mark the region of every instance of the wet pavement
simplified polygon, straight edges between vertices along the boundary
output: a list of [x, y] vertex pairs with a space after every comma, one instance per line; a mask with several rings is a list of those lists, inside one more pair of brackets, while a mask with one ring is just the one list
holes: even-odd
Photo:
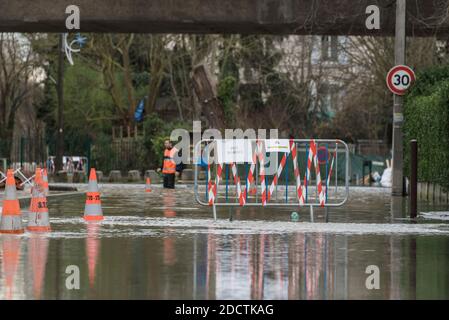
[[[300, 222], [290, 222], [290, 214], [299, 208], [218, 208], [218, 222], [213, 221], [211, 208], [198, 205], [195, 200], [192, 186], [180, 186], [175, 190], [164, 190], [155, 185], [151, 193], [144, 193], [144, 185], [100, 185], [105, 219], [102, 223], [85, 223], [82, 219], [85, 196], [77, 196], [49, 198], [52, 233], [45, 235], [34, 235], [29, 233], [19, 236], [0, 235], [0, 299], [431, 299], [449, 299], [449, 225], [445, 219], [431, 219], [423, 215], [416, 223], [406, 219], [407, 199], [391, 200], [388, 189], [352, 187], [350, 200], [344, 207], [330, 209], [328, 223], [324, 223], [324, 209], [315, 209], [315, 223], [309, 223], [309, 209], [299, 209]], [[379, 267], [380, 289], [369, 290], [366, 286], [367, 267], [373, 265]], [[66, 285], [72, 266], [79, 268], [80, 288], [69, 290]], [[448, 205], [434, 206], [421, 203], [420, 212], [448, 210]], [[230, 222], [229, 217], [232, 212], [234, 221]]]

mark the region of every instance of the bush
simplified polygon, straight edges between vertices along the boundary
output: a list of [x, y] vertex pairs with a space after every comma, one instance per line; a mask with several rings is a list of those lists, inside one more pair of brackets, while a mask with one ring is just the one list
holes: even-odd
[[422, 74], [418, 74], [417, 81], [415, 85], [406, 99], [404, 114], [405, 118], [404, 131], [404, 146], [405, 172], [408, 176], [410, 167], [409, 156], [410, 149], [409, 142], [412, 138], [418, 141], [418, 181], [435, 183], [440, 185], [449, 190], [449, 68], [448, 66], [428, 70]]

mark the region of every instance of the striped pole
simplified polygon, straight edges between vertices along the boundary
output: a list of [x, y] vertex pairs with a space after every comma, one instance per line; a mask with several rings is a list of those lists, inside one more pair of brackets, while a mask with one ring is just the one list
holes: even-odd
[[308, 202], [308, 181], [310, 176], [309, 161], [309, 147], [307, 142], [305, 146], [306, 148], [306, 173], [304, 177], [305, 194], [306, 202]]
[[310, 170], [309, 165], [311, 165], [311, 161], [313, 160], [313, 164], [314, 163], [316, 176], [317, 190], [319, 197], [320, 206], [324, 207], [325, 201], [320, 173], [320, 169], [318, 161], [317, 152], [317, 147], [314, 140], [311, 140], [310, 146], [311, 152], [309, 152], [308, 173], [309, 174], [310, 174]]
[[296, 143], [292, 142], [291, 143], [291, 150], [293, 162], [293, 167], [296, 183], [296, 192], [298, 200], [300, 205], [304, 205], [305, 200], [304, 197], [304, 188], [301, 184], [301, 179], [298, 165], [297, 156], [297, 152]]
[[206, 201], [210, 204], [208, 205], [213, 205], [214, 201], [213, 192], [213, 185], [212, 180], [210, 177], [210, 165], [208, 162], [207, 177], [207, 186], [206, 197]]
[[286, 165], [288, 154], [289, 156], [290, 150], [287, 151], [289, 152], [285, 152], [278, 167], [276, 175], [274, 177], [269, 189], [268, 197], [268, 201], [270, 200], [274, 191], [276, 186], [277, 186], [279, 178], [280, 178], [282, 171]]
[[[255, 185], [255, 175], [254, 173], [257, 165], [258, 151], [258, 143], [256, 143], [255, 151], [254, 152], [252, 156], [252, 161], [247, 177], [247, 186], [249, 186], [250, 190], [248, 191], [248, 188], [245, 189], [244, 192], [245, 199], [247, 199], [247, 193], [252, 191], [250, 187], [253, 182]], [[257, 188], [257, 185], [254, 187]], [[256, 192], [257, 194], [257, 190], [256, 188]]]
[[217, 166], [217, 169], [215, 183], [210, 182], [209, 187], [209, 205], [213, 206], [212, 205], [216, 202], [215, 201], [217, 195], [217, 192], [221, 178], [222, 171], [222, 167], [219, 163]]
[[237, 196], [240, 204], [242, 207], [245, 203], [245, 198], [241, 190], [241, 186], [240, 177], [238, 176], [236, 163], [232, 163], [231, 166], [231, 168], [234, 180], [234, 184], [236, 185], [237, 191]]
[[264, 207], [267, 203], [267, 191], [265, 179], [265, 166], [264, 153], [261, 146], [261, 142], [259, 140], [258, 145], [258, 155], [260, 162], [260, 168], [259, 172], [261, 188], [262, 198], [262, 204]]

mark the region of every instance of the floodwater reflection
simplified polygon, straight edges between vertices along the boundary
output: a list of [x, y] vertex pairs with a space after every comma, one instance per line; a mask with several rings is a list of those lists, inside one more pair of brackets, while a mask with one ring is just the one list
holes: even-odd
[[[364, 224], [359, 225], [360, 233], [349, 233], [337, 228], [331, 232], [314, 232], [256, 228], [246, 229], [243, 220], [251, 220], [263, 216], [267, 224], [286, 219], [281, 211], [263, 212], [257, 208], [240, 209], [233, 212], [235, 220], [219, 228], [211, 224], [197, 226], [197, 221], [210, 216], [210, 209], [192, 205], [192, 193], [188, 190], [165, 191], [155, 188], [152, 193], [119, 190], [116, 195], [113, 188], [104, 198], [105, 222], [87, 224], [81, 219], [82, 199], [64, 199], [50, 204], [53, 232], [47, 235], [27, 234], [20, 236], [0, 235], [0, 299], [252, 299], [449, 299], [449, 228], [441, 224], [440, 233], [399, 233], [391, 232], [384, 234], [364, 233]], [[362, 197], [348, 205], [349, 211], [337, 211], [333, 219], [340, 221], [344, 218], [373, 223], [396, 223], [401, 214], [392, 216], [390, 201], [371, 203], [370, 197]], [[66, 268], [72, 264], [80, 268], [80, 290], [70, 290], [66, 286]], [[366, 268], [371, 265], [378, 266], [380, 271], [380, 290], [368, 290], [365, 284], [367, 277]], [[149, 224], [142, 220], [150, 218], [156, 219], [157, 223]], [[227, 218], [227, 209], [220, 214]], [[292, 223], [286, 221], [285, 225], [291, 227]], [[130, 213], [130, 203], [135, 205]], [[358, 206], [364, 210], [355, 211]]]

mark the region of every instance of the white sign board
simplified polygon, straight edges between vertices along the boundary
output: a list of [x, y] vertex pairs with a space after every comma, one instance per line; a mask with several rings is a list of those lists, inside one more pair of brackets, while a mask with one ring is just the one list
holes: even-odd
[[266, 140], [265, 141], [265, 146], [266, 152], [289, 152], [289, 140], [287, 139], [268, 139]]
[[252, 163], [252, 145], [250, 140], [244, 139], [227, 139], [223, 140], [217, 140], [216, 142], [217, 162], [221, 164], [224, 163]]

